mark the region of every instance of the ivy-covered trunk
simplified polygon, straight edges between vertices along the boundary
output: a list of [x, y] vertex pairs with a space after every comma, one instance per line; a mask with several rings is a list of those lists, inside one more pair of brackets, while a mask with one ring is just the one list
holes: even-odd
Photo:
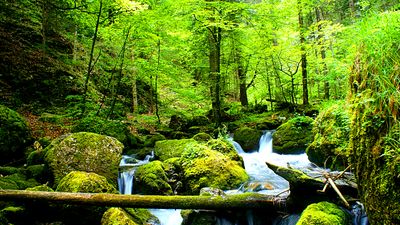
[[[398, 22], [400, 14], [381, 14], [372, 21], [367, 21], [368, 29], [362, 31], [361, 45], [359, 49], [359, 54], [354, 64], [350, 78], [352, 107], [351, 140], [350, 146], [351, 160], [358, 182], [358, 187], [361, 200], [365, 204], [368, 216], [371, 224], [400, 224], [400, 134], [400, 123], [399, 119], [400, 97], [399, 74], [400, 58], [398, 54], [398, 48], [400, 41], [400, 26]], [[385, 54], [376, 54], [377, 48], [386, 50]]]

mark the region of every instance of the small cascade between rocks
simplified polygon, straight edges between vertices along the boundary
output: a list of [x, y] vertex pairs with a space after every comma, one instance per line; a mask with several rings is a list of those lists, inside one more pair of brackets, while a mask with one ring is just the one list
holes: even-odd
[[[259, 143], [259, 150], [252, 152], [245, 152], [239, 144], [233, 140], [231, 141], [239, 155], [243, 158], [245, 169], [250, 178], [249, 181], [244, 184], [236, 190], [225, 190], [225, 194], [231, 194], [247, 192], [256, 192], [262, 194], [274, 195], [282, 197], [286, 197], [290, 194], [288, 181], [276, 174], [267, 166], [265, 162], [284, 167], [289, 167], [298, 169], [310, 175], [314, 174], [322, 170], [312, 164], [305, 153], [294, 155], [281, 155], [273, 152], [272, 135], [272, 131], [267, 131], [261, 137]], [[120, 165], [120, 170], [118, 178], [119, 190], [121, 194], [130, 194], [134, 193], [134, 189], [133, 185], [136, 168], [149, 162], [154, 157], [154, 153], [150, 154], [143, 160], [138, 160], [130, 156], [123, 156]], [[149, 209], [150, 212], [159, 219], [160, 223], [151, 225], [177, 225], [181, 224], [183, 220], [180, 209]], [[361, 221], [358, 223], [354, 222], [355, 225], [367, 225], [368, 222], [364, 212], [362, 213], [359, 205], [349, 213], [355, 215], [355, 220]], [[279, 218], [272, 224], [277, 225], [288, 225], [295, 224], [299, 218], [299, 215], [289, 215], [283, 218]], [[217, 220], [217, 225], [238, 225], [232, 222], [228, 218], [219, 217]], [[247, 221], [247, 225], [251, 225], [255, 224], [252, 210], [247, 210], [245, 215]]]

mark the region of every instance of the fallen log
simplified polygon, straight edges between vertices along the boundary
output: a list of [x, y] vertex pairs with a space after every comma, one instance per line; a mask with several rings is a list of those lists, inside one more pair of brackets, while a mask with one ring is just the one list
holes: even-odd
[[309, 176], [300, 170], [282, 167], [266, 162], [267, 166], [277, 174], [285, 179], [289, 182], [291, 192], [314, 192], [318, 190], [322, 189], [325, 183], [321, 180], [313, 178]]
[[0, 190], [0, 201], [9, 201], [26, 203], [39, 202], [43, 202], [60, 204], [79, 205], [89, 205], [102, 206], [119, 207], [142, 208], [198, 209], [258, 209], [265, 209], [284, 210], [286, 207], [286, 199], [273, 196], [252, 193], [248, 193], [220, 196], [169, 196], [147, 195], [130, 195], [114, 194], [92, 193], [78, 193], [56, 192], [24, 191], [25, 190]]

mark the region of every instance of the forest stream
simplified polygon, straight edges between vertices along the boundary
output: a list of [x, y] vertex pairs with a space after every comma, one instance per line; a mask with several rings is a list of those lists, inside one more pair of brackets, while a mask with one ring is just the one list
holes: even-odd
[[[278, 154], [273, 152], [273, 144], [272, 131], [266, 131], [261, 137], [259, 141], [259, 149], [248, 153], [244, 151], [240, 145], [231, 138], [231, 141], [239, 155], [243, 158], [245, 170], [250, 177], [249, 181], [240, 186], [238, 189], [230, 190], [223, 190], [227, 194], [233, 194], [247, 192], [255, 192], [264, 194], [288, 197], [290, 194], [289, 182], [277, 174], [264, 163], [267, 162], [284, 167], [289, 167], [298, 169], [310, 175], [315, 175], [319, 173], [324, 169], [312, 164], [305, 153], [285, 155]], [[140, 166], [146, 164], [155, 157], [153, 150], [150, 156], [149, 154], [142, 160], [135, 159], [134, 156], [123, 156], [120, 165], [120, 170], [118, 178], [119, 190], [121, 194], [131, 194], [135, 193], [135, 188], [133, 184], [136, 169]], [[159, 219], [160, 225], [178, 225], [182, 223], [181, 209], [149, 209], [149, 211]], [[363, 209], [362, 204], [358, 203], [352, 206], [352, 210], [347, 212], [353, 216], [353, 225], [368, 225], [368, 220]], [[276, 218], [273, 223], [275, 225], [287, 225], [296, 224], [300, 215], [294, 214]], [[226, 218], [218, 216], [216, 225], [237, 225], [237, 222], [232, 222]], [[247, 210], [246, 214], [247, 225], [259, 224], [254, 221], [253, 211]], [[152, 225], [159, 225], [157, 223]]]

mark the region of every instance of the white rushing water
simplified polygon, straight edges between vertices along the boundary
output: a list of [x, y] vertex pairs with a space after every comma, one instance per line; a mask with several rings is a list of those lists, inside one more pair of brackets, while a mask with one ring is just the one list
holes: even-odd
[[[250, 177], [249, 181], [237, 190], [227, 190], [226, 194], [232, 194], [244, 192], [255, 192], [263, 194], [285, 196], [289, 194], [289, 183], [283, 178], [274, 173], [272, 170], [267, 167], [266, 162], [285, 167], [289, 164], [293, 167], [297, 168], [302, 167], [306, 168], [311, 166], [305, 153], [298, 155], [281, 155], [273, 153], [272, 138], [272, 132], [266, 132], [260, 139], [259, 147], [258, 151], [248, 153], [244, 152], [240, 145], [232, 140], [232, 142], [239, 155], [243, 158], [245, 169], [247, 173]], [[124, 194], [132, 194], [134, 189], [133, 185], [135, 169], [139, 166], [147, 163], [154, 157], [153, 154], [148, 156], [143, 160], [138, 160], [133, 157], [123, 156], [120, 165], [120, 172], [118, 182], [120, 192]], [[150, 209], [148, 210], [160, 220], [160, 225], [180, 225], [183, 219], [180, 214], [181, 210], [177, 209]], [[251, 210], [246, 214], [249, 225], [253, 224]], [[218, 224], [226, 225], [231, 223], [223, 218], [218, 218]]]

